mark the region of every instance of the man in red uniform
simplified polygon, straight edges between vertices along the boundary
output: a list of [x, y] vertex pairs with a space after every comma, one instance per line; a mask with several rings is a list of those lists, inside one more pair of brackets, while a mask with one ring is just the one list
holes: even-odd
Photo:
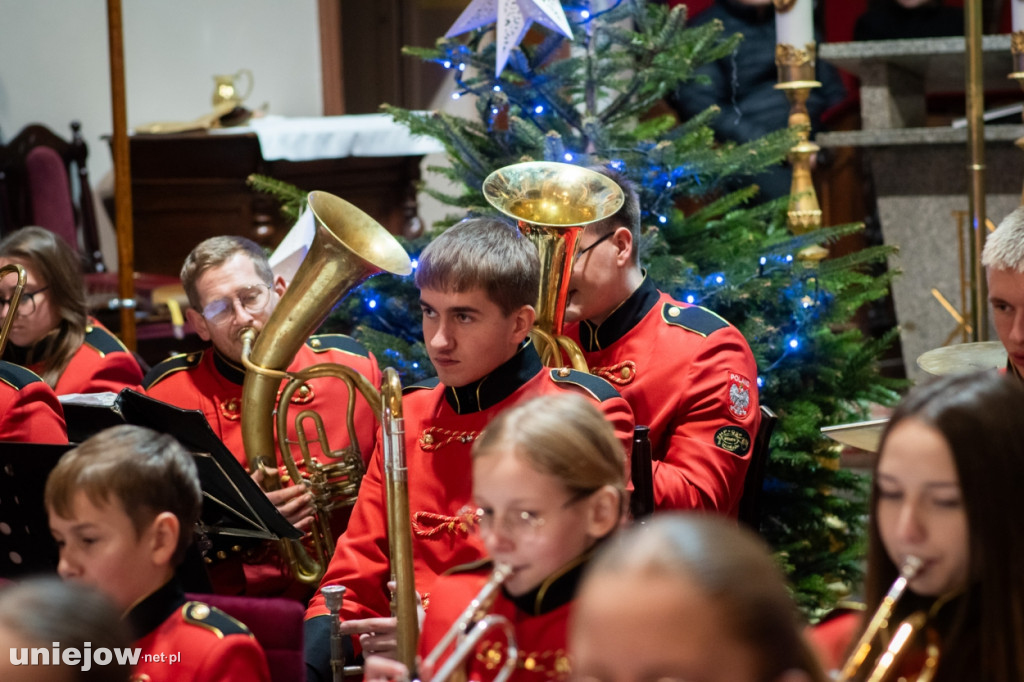
[[174, 570], [182, 562], [200, 514], [202, 495], [193, 457], [171, 436], [133, 425], [119, 425], [96, 434], [63, 456], [48, 478], [44, 495], [51, 531], [59, 549], [58, 572], [64, 579], [89, 585], [106, 594], [123, 613], [136, 638], [133, 647], [141, 650], [131, 678], [156, 682], [163, 680], [228, 681], [270, 680], [264, 652], [245, 626], [202, 602], [186, 602]]
[[[627, 454], [631, 445], [633, 422], [631, 408], [607, 381], [575, 370], [544, 368], [534, 347], [526, 339], [532, 326], [540, 265], [535, 247], [512, 226], [495, 219], [463, 220], [435, 239], [421, 254], [415, 277], [420, 296], [425, 344], [438, 377], [407, 389], [403, 404], [415, 585], [428, 610], [433, 579], [448, 569], [484, 558], [484, 547], [468, 534], [471, 515], [471, 443], [490, 420], [504, 409], [538, 395], [572, 391], [592, 400], [612, 424]], [[394, 651], [395, 619], [390, 617], [387, 583], [390, 573], [382, 455], [376, 448], [345, 535], [340, 539], [321, 586], [338, 584], [346, 587], [342, 616], [346, 633], [360, 636], [359, 643], [366, 652]], [[307, 666], [313, 678], [330, 679], [329, 652], [330, 619], [320, 591], [309, 603], [305, 633]]]
[[66, 444], [68, 440], [62, 408], [55, 393], [41, 378], [23, 367], [0, 360], [0, 442], [20, 442]]
[[1018, 208], [1011, 212], [987, 238], [982, 255], [982, 263], [986, 269], [989, 302], [992, 306], [993, 322], [1000, 340], [1008, 354], [1006, 370], [1019, 378], [1024, 378], [1024, 209]]
[[[275, 277], [260, 246], [242, 237], [225, 236], [206, 239], [189, 254], [182, 269], [181, 279], [192, 308], [185, 313], [201, 338], [213, 346], [204, 351], [173, 357], [155, 366], [143, 380], [148, 395], [178, 407], [200, 410], [223, 442], [243, 465], [248, 464], [242, 440], [242, 393], [245, 373], [240, 335], [246, 327], [261, 331], [288, 286], [281, 277]], [[350, 445], [345, 416], [350, 392], [342, 381], [331, 378], [313, 379], [293, 393], [288, 411], [292, 416], [309, 409], [323, 417], [329, 449], [335, 450]], [[382, 380], [375, 358], [360, 344], [347, 336], [335, 334], [311, 337], [288, 366], [292, 372], [318, 363], [344, 364], [363, 374], [375, 387]], [[255, 595], [272, 596], [287, 593], [307, 599], [308, 587], [296, 585], [273, 547], [257, 556], [246, 557], [245, 593]], [[267, 494], [284, 516], [301, 530], [309, 529], [312, 518], [311, 494], [303, 487], [291, 484], [278, 451], [278, 464], [285, 487]], [[360, 398], [356, 400], [355, 435], [363, 462], [367, 462], [375, 441], [376, 421], [368, 405]], [[238, 576], [222, 566], [214, 568], [211, 577], [218, 592], [238, 592]], [[303, 426], [313, 459], [321, 462], [334, 461], [321, 449], [313, 423], [305, 419]], [[291, 447], [300, 472], [306, 470], [298, 446]], [[289, 443], [298, 442], [294, 417], [288, 427]], [[262, 481], [262, 473], [257, 471], [254, 478]]]
[[639, 264], [640, 207], [636, 193], [622, 176], [606, 169], [597, 169], [620, 184], [627, 200], [615, 215], [587, 226], [579, 241], [581, 246], [570, 281], [564, 333], [579, 343], [591, 372], [613, 383], [633, 408], [636, 424], [650, 426], [655, 504], [657, 510], [701, 509], [736, 516], [754, 439], [760, 422], [756, 366], [748, 343], [733, 326], [709, 310], [677, 301], [656, 289]]

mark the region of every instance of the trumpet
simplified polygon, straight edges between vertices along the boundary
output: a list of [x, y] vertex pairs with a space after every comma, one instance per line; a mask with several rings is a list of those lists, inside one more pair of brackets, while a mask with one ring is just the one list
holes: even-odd
[[570, 277], [578, 250], [579, 239], [586, 225], [609, 217], [621, 208], [625, 199], [623, 191], [614, 181], [595, 171], [570, 164], [551, 162], [527, 162], [507, 166], [491, 173], [483, 183], [483, 195], [493, 207], [517, 221], [518, 228], [536, 245], [540, 257], [541, 275], [537, 303], [537, 319], [531, 335], [546, 365], [561, 367], [563, 350], [575, 370], [588, 371], [587, 362], [576, 342], [562, 334]]
[[506, 658], [493, 682], [505, 682], [514, 671], [518, 660], [518, 649], [512, 624], [503, 616], [489, 613], [500, 587], [511, 573], [511, 567], [504, 564], [497, 564], [485, 584], [427, 656], [423, 660], [424, 667], [434, 668], [440, 659], [452, 644], [456, 643], [455, 649], [431, 678], [429, 682], [465, 682], [467, 675], [467, 660], [484, 636], [494, 629], [500, 629], [504, 634], [506, 641]]
[[2, 327], [0, 327], [0, 356], [3, 353], [16, 313], [24, 289], [26, 285], [26, 280], [27, 276], [24, 267], [16, 263], [12, 263], [0, 268], [0, 281], [7, 275], [13, 273], [17, 273], [17, 281], [9, 303], [8, 314], [4, 317]]
[[[903, 659], [911, 643], [927, 626], [931, 614], [920, 611], [915, 612], [899, 624], [882, 652], [875, 657], [873, 667], [869, 668], [869, 659], [876, 648], [875, 641], [887, 629], [897, 602], [903, 595], [909, 583], [922, 568], [922, 562], [917, 556], [907, 556], [898, 576], [883, 599], [848, 658], [836, 679], [841, 682], [864, 680], [868, 682], [887, 682], [894, 679], [899, 662]], [[926, 642], [926, 658], [921, 671], [916, 678], [916, 682], [927, 682], [932, 679], [938, 664], [940, 653], [935, 632], [928, 630]]]

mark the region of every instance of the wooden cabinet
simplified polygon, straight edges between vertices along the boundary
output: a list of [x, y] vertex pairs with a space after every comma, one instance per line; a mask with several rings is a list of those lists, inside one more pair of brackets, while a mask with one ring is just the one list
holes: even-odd
[[420, 156], [350, 157], [307, 161], [268, 161], [263, 158], [256, 133], [216, 134], [197, 132], [165, 135], [134, 135], [130, 140], [134, 230], [135, 271], [177, 275], [186, 256], [197, 243], [214, 235], [229, 234], [246, 236], [269, 248], [277, 245], [290, 227], [273, 198], [250, 190], [245, 181], [251, 173], [261, 173], [308, 190], [324, 190], [340, 196], [368, 213], [393, 233], [402, 234], [416, 221], [415, 183], [419, 178]]

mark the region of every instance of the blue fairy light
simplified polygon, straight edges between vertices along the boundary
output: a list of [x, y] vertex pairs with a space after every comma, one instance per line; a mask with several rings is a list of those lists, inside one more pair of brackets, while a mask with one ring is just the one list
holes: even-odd
[[765, 384], [765, 380], [763, 376], [758, 376], [756, 380], [757, 386], [759, 388], [763, 388], [764, 384]]
[[759, 264], [762, 266], [766, 265], [767, 261], [767, 257], [763, 256], [759, 258]]
[[501, 87], [499, 84], [495, 84], [492, 88], [493, 91], [495, 92], [499, 92], [501, 91]]
[[714, 279], [715, 283], [719, 284], [723, 284], [725, 280], [723, 276], [721, 275], [716, 275]]
[[465, 63], [461, 63], [458, 65], [458, 69], [460, 72], [464, 72], [466, 68], [466, 64]]
[[695, 296], [693, 294], [690, 294], [686, 295], [685, 300], [688, 304], [694, 304], [696, 300]]
[[452, 66], [452, 62], [449, 60], [445, 60], [442, 64], [445, 69], [450, 69]]
[[418, 259], [412, 259], [411, 262], [411, 269], [414, 270], [418, 267]]
[[377, 306], [377, 300], [375, 299], [368, 299], [367, 301], [367, 305], [371, 310], [376, 308]]
[[413, 362], [412, 364], [412, 368], [415, 369], [419, 369], [419, 363], [417, 362]]
[[791, 337], [787, 342], [787, 345], [790, 349], [795, 350], [799, 348], [800, 344], [799, 339], [795, 337]]
[[662, 215], [661, 214], [658, 218], [659, 223], [663, 224], [667, 223], [667, 217]]
[[458, 92], [453, 92], [451, 95], [451, 99], [456, 100], [460, 99], [462, 93]]
[[566, 152], [563, 157], [566, 162], [572, 162], [574, 158], [573, 154], [568, 152]]
[[793, 261], [793, 257], [792, 254], [787, 254], [786, 258], [785, 259], [787, 263], [791, 263]]
[[589, 19], [591, 15], [589, 11], [585, 9], [581, 11], [580, 15], [583, 20], [587, 20]]
[[543, 105], [536, 105], [534, 108], [534, 113], [538, 114], [543, 114], [544, 110], [545, 110]]

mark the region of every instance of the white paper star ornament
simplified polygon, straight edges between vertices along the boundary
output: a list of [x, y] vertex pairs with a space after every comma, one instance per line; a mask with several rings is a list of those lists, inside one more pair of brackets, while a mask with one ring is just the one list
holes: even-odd
[[493, 22], [496, 23], [496, 75], [500, 75], [506, 64], [512, 49], [520, 43], [534, 21], [554, 31], [558, 31], [571, 40], [572, 32], [559, 0], [473, 0], [448, 31], [445, 37], [453, 37]]

